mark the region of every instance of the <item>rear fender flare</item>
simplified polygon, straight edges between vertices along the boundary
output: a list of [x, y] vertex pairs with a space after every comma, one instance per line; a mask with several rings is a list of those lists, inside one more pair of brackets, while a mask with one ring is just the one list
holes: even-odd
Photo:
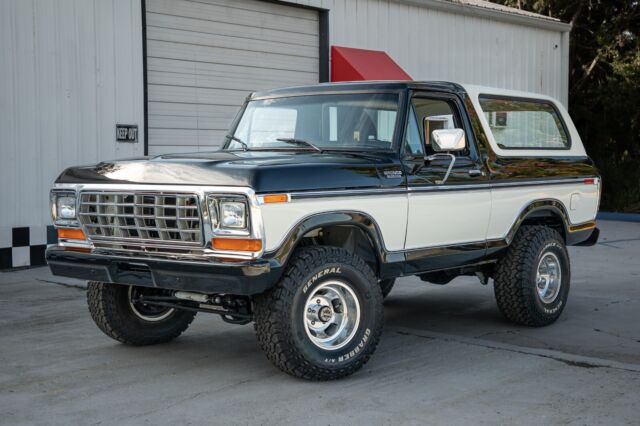
[[562, 221], [565, 239], [568, 236], [569, 232], [570, 223], [568, 215], [563, 203], [556, 199], [539, 199], [531, 202], [521, 210], [518, 216], [505, 237], [505, 241], [509, 246], [525, 220], [532, 217], [536, 214], [544, 212], [548, 212], [559, 217]]

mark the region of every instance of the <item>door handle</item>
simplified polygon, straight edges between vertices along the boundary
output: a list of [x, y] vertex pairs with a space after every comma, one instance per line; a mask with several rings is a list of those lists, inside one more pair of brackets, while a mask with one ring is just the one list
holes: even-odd
[[468, 172], [469, 176], [474, 177], [483, 176], [484, 174], [481, 170], [477, 169], [469, 169]]

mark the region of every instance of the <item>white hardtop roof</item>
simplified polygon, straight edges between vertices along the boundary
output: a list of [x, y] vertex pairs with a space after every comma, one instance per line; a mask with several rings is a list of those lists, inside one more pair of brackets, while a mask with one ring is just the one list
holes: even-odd
[[[546, 157], [554, 155], [567, 156], [577, 156], [582, 157], [587, 155], [578, 132], [567, 111], [559, 101], [549, 96], [536, 93], [503, 89], [474, 85], [460, 84], [466, 91], [476, 111], [487, 136], [492, 149], [497, 155], [507, 157], [529, 156], [534, 157]], [[534, 149], [522, 149], [512, 150], [501, 148], [496, 141], [491, 128], [486, 118], [480, 103], [479, 98], [482, 94], [489, 95], [522, 98], [536, 99], [548, 101], [554, 105], [562, 120], [566, 127], [571, 144], [568, 149], [556, 150]]]

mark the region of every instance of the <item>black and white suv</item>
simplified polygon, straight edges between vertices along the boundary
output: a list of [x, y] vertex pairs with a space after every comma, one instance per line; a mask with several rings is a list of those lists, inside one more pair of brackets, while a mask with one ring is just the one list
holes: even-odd
[[483, 284], [492, 278], [498, 307], [507, 319], [522, 325], [543, 326], [555, 322], [566, 304], [570, 283], [570, 265], [566, 245], [593, 245], [599, 236], [595, 221], [600, 195], [600, 179], [567, 112], [558, 102], [545, 96], [440, 82], [372, 82], [318, 85], [251, 94], [236, 118], [221, 150], [107, 162], [64, 170], [51, 192], [52, 215], [59, 234], [59, 245], [47, 249], [47, 259], [53, 274], [89, 280], [88, 301], [92, 318], [107, 335], [125, 344], [144, 345], [169, 341], [185, 331], [198, 311], [219, 314], [225, 321], [241, 324], [254, 322], [258, 340], [271, 361], [285, 372], [305, 379], [324, 380], [347, 376], [360, 368], [374, 352], [383, 326], [383, 300], [399, 276], [418, 275], [423, 281], [444, 284], [461, 275], [477, 275]]

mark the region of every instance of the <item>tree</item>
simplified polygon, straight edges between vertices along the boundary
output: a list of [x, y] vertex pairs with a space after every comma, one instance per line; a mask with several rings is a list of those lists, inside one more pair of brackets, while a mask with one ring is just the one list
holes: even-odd
[[569, 110], [588, 151], [602, 173], [604, 186], [601, 210], [640, 212], [640, 0], [491, 0], [497, 3], [555, 17], [572, 24], [570, 43]]

